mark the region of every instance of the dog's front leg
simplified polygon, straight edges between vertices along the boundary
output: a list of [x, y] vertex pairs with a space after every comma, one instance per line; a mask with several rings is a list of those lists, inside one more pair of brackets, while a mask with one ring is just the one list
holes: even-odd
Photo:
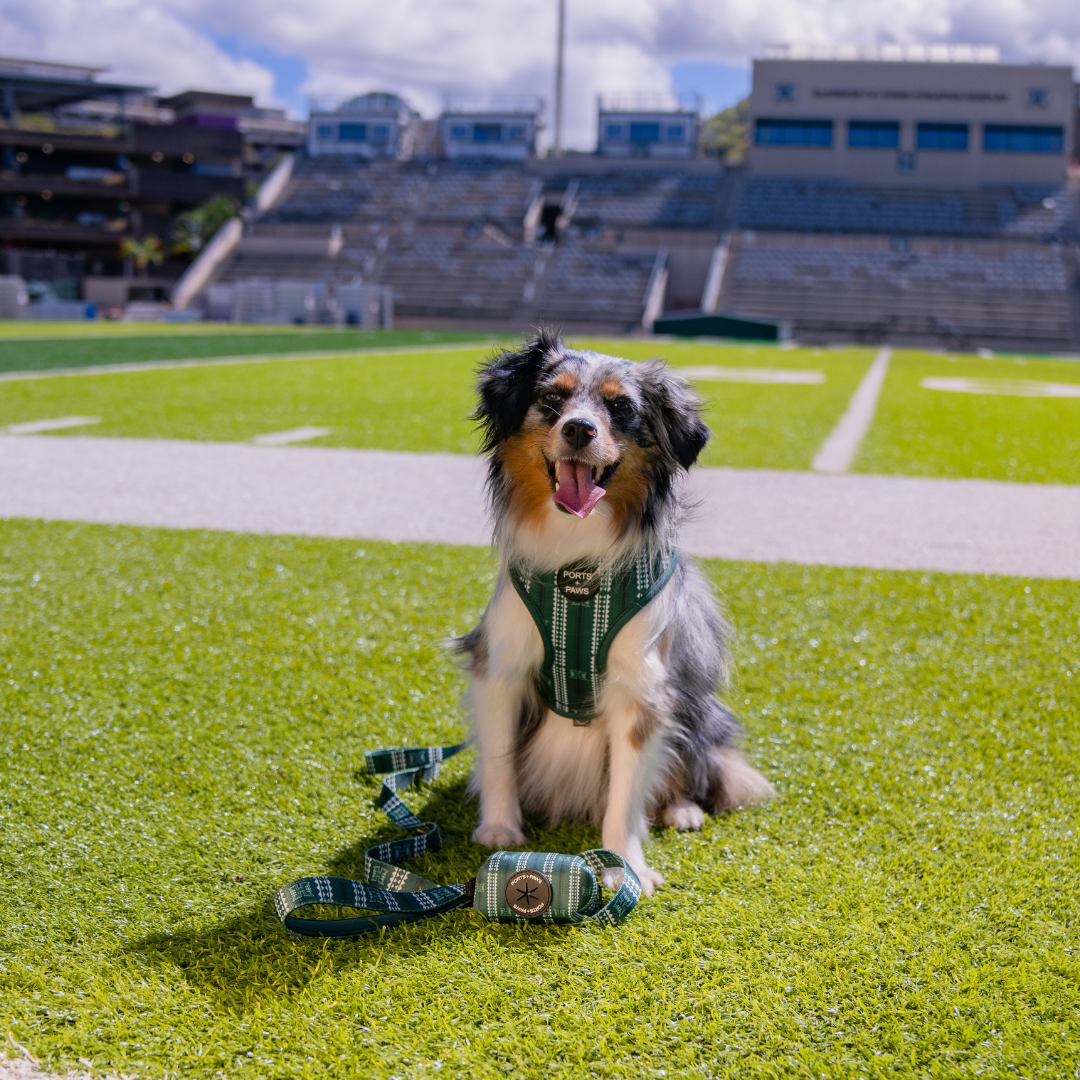
[[[610, 735], [609, 756], [609, 792], [602, 827], [602, 842], [604, 847], [621, 855], [638, 876], [644, 894], [648, 896], [663, 883], [663, 876], [646, 864], [642, 847], [648, 830], [644, 814], [644, 805], [646, 781], [652, 770], [658, 734], [649, 732], [649, 725], [645, 723], [641, 706], [624, 698], [609, 716]], [[610, 888], [618, 887], [622, 878], [622, 870], [609, 870], [604, 872], [604, 884]]]
[[497, 849], [524, 844], [525, 840], [521, 827], [521, 813], [517, 789], [515, 761], [515, 746], [522, 699], [522, 689], [518, 681], [489, 677], [474, 678], [472, 691], [474, 740], [480, 753], [477, 768], [480, 808], [480, 822], [472, 837], [474, 842]]

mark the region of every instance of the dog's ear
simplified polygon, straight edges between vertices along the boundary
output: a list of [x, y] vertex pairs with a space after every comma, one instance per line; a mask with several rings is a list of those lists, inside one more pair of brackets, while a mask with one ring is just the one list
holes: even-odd
[[557, 330], [541, 329], [533, 339], [526, 341], [517, 351], [504, 351], [481, 366], [478, 373], [477, 387], [480, 400], [471, 418], [480, 421], [482, 435], [482, 452], [488, 453], [519, 429], [531, 404], [537, 379], [546, 362], [562, 353], [563, 345]]
[[650, 360], [640, 365], [641, 383], [654, 436], [663, 454], [686, 470], [694, 464], [712, 434], [701, 418], [702, 401], [685, 381], [673, 377], [664, 363], [658, 360]]

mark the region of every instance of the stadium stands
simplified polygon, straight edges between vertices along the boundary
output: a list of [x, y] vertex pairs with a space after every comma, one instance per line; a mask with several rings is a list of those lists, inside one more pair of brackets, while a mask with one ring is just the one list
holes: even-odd
[[1075, 248], [1009, 240], [912, 240], [899, 245], [878, 237], [819, 237], [788, 233], [744, 233], [733, 238], [719, 309], [745, 316], [792, 322], [796, 337], [808, 341], [855, 340], [974, 346], [1068, 348], [1072, 337], [1071, 295], [1076, 277]]
[[[1073, 309], [1080, 314], [1071, 194], [1064, 189], [1013, 187], [963, 191], [858, 187], [841, 181], [757, 178], [702, 162], [644, 162], [570, 156], [522, 163], [476, 160], [401, 162], [324, 157], [300, 162], [280, 204], [257, 219], [215, 279], [216, 286], [260, 281], [236, 293], [245, 311], [258, 315], [268, 282], [309, 282], [327, 290], [360, 282], [391, 288], [396, 318], [414, 325], [469, 325], [520, 329], [541, 321], [577, 328], [625, 332], [640, 328], [659, 251], [668, 249], [669, 308], [692, 309], [700, 302], [713, 251], [725, 235], [732, 238], [717, 312], [792, 325], [796, 336], [812, 341], [866, 340], [961, 346], [1074, 347]], [[336, 309], [315, 290], [317, 318], [329, 318]]]
[[865, 188], [836, 179], [808, 180], [780, 177], [751, 177], [746, 181], [736, 215], [737, 225], [746, 229], [841, 233], [965, 236], [1015, 235], [1048, 240], [1067, 239], [1072, 233], [1072, 201], [1064, 187], [1003, 187], [953, 191], [912, 188]]

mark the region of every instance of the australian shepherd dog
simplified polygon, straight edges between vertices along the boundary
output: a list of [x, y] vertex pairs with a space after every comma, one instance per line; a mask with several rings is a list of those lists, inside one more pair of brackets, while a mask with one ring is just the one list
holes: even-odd
[[[662, 876], [646, 864], [643, 848], [654, 820], [680, 830], [701, 829], [707, 814], [767, 799], [773, 788], [737, 750], [738, 721], [717, 696], [728, 680], [728, 626], [706, 581], [691, 559], [677, 553], [677, 532], [685, 504], [681, 482], [710, 437], [695, 393], [660, 361], [637, 362], [566, 347], [556, 333], [543, 331], [516, 351], [505, 351], [480, 368], [477, 412], [489, 461], [488, 489], [501, 568], [495, 590], [478, 626], [457, 642], [470, 672], [471, 735], [479, 755], [470, 786], [479, 797], [479, 822], [472, 839], [493, 849], [524, 844], [523, 811], [550, 820], [588, 820], [600, 825], [603, 846], [620, 854], [638, 875], [646, 896], [663, 882]], [[628, 619], [611, 642], [592, 715], [584, 724], [550, 708], [539, 677], [548, 646], [512, 575], [553, 575], [574, 566], [614, 574], [642, 561], [675, 566], [657, 594]], [[608, 887], [618, 885], [622, 870], [605, 874]]]

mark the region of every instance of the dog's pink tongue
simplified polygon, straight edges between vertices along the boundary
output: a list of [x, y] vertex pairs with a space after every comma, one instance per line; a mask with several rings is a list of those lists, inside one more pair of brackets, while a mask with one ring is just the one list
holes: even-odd
[[593, 483], [591, 466], [581, 462], [564, 460], [559, 462], [557, 474], [558, 490], [554, 493], [553, 500], [580, 518], [586, 518], [605, 493], [605, 489]]

